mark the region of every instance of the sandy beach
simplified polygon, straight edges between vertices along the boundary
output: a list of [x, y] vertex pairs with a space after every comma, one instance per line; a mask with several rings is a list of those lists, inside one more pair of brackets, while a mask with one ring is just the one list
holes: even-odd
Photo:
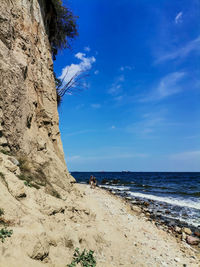
[[200, 266], [198, 259], [195, 255], [192, 247], [180, 241], [179, 244], [174, 236], [162, 230], [160, 230], [151, 222], [149, 222], [145, 216], [141, 214], [136, 206], [131, 208], [125, 201], [101, 189], [97, 188], [93, 190], [86, 185], [80, 185], [86, 196], [86, 201], [87, 205], [96, 215], [96, 221], [92, 228], [96, 228], [104, 242], [106, 247], [102, 248], [102, 254], [99, 253], [98, 258], [98, 266], [178, 266]]
[[[75, 184], [72, 191], [65, 196], [67, 197], [60, 199], [46, 194], [43, 189], [37, 189], [24, 186], [22, 182], [15, 180], [16, 183], [10, 196], [3, 186], [0, 193], [1, 205], [5, 209], [5, 213], [1, 220], [10, 222], [8, 228], [13, 230], [12, 236], [6, 239], [4, 243], [0, 242], [0, 267], [7, 267], [47, 266], [56, 267], [65, 267], [72, 262], [74, 250], [79, 247], [80, 251], [87, 250], [94, 250], [94, 255], [97, 262], [97, 267], [118, 267], [122, 266], [126, 267], [131, 266], [143, 267], [150, 266], [179, 266], [196, 267], [200, 266], [200, 258], [195, 248], [179, 240], [172, 234], [160, 229], [143, 214], [138, 206], [132, 206], [122, 198], [116, 196], [105, 190], [100, 188], [91, 189], [89, 185]], [[13, 194], [23, 196], [21, 197], [13, 198]]]

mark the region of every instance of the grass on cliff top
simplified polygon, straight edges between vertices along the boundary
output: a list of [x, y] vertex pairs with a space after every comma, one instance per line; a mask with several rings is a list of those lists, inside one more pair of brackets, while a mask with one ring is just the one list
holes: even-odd
[[96, 261], [93, 254], [94, 254], [94, 251], [91, 250], [87, 252], [84, 248], [83, 252], [79, 252], [79, 248], [76, 248], [73, 256], [73, 260], [72, 260], [71, 264], [68, 264], [67, 267], [73, 267], [77, 266], [77, 265], [79, 262], [82, 267], [95, 267], [96, 265]]

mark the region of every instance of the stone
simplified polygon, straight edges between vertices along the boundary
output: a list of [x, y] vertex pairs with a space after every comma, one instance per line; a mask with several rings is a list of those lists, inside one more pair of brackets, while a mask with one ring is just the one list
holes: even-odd
[[174, 231], [177, 233], [181, 234], [181, 228], [177, 226], [175, 226]]
[[176, 257], [174, 260], [176, 262], [180, 262], [180, 259]]
[[184, 227], [182, 230], [185, 234], [190, 235], [192, 234], [192, 230], [191, 232], [190, 228], [188, 228]]
[[14, 165], [19, 166], [19, 162], [16, 158], [10, 157], [8, 158]]
[[198, 237], [188, 236], [187, 236], [186, 240], [188, 244], [193, 245], [198, 245], [200, 243], [200, 239]]
[[187, 236], [184, 232], [182, 232], [182, 236], [181, 237], [182, 241], [185, 241]]
[[195, 236], [200, 237], [200, 232], [199, 231], [195, 231], [194, 234]]

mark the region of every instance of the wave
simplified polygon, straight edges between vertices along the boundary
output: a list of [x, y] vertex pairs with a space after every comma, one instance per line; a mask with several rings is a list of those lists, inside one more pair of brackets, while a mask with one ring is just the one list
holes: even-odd
[[118, 186], [104, 185], [99, 185], [99, 187], [105, 188], [113, 190], [126, 191], [130, 190], [130, 187], [126, 186]]
[[144, 198], [161, 202], [164, 202], [173, 205], [184, 207], [192, 208], [200, 210], [200, 201], [187, 200], [183, 200], [169, 197], [163, 197], [147, 194], [140, 193], [128, 191], [129, 195], [134, 196], [132, 197], [137, 197]]

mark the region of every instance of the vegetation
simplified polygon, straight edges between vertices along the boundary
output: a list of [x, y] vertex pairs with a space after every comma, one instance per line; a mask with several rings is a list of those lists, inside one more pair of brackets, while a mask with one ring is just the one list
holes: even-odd
[[78, 35], [76, 21], [77, 17], [73, 15], [72, 11], [68, 8], [64, 7], [61, 0], [49, 0], [47, 1], [46, 2], [46, 9], [47, 7], [45, 22], [49, 38], [50, 43], [52, 50], [53, 60], [54, 58], [55, 61], [58, 50], [70, 47], [70, 44], [68, 39], [72, 39]]
[[18, 161], [19, 161], [19, 166], [20, 170], [24, 173], [24, 172], [28, 172], [28, 174], [31, 170], [30, 164], [27, 158], [25, 157], [20, 157]]
[[1, 207], [0, 210], [0, 216], [4, 215], [4, 211]]
[[56, 77], [56, 74], [54, 73], [55, 82], [56, 86], [57, 96], [57, 102], [58, 106], [60, 105], [62, 98], [66, 93], [68, 94], [72, 94], [72, 92], [79, 92], [87, 88], [87, 86], [85, 82], [85, 78], [88, 77], [88, 73], [83, 71], [79, 71], [74, 74], [66, 83], [65, 80], [66, 76], [67, 78], [68, 72], [67, 70], [66, 73], [63, 79], [62, 80]]
[[0, 152], [6, 155], [11, 155], [11, 153], [5, 150], [1, 149]]
[[94, 251], [90, 250], [89, 252], [86, 252], [85, 248], [84, 250], [81, 254], [79, 251], [79, 248], [76, 248], [73, 256], [73, 260], [72, 260], [71, 264], [68, 264], [67, 267], [74, 267], [79, 263], [80, 263], [82, 267], [95, 267], [96, 265], [96, 261], [93, 255]]
[[0, 237], [2, 244], [4, 242], [7, 237], [11, 237], [11, 236], [13, 232], [12, 230], [7, 230], [6, 228], [2, 228], [1, 230], [0, 228]]

